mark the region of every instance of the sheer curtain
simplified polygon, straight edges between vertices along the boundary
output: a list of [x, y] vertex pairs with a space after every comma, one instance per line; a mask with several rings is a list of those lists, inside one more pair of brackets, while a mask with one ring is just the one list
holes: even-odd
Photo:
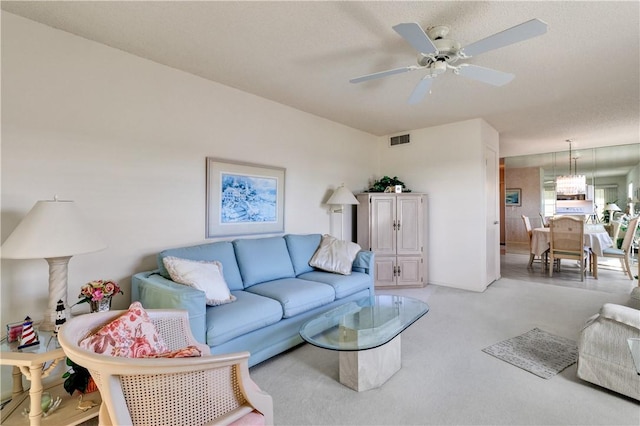
[[618, 201], [618, 190], [617, 186], [598, 187], [595, 188], [595, 203], [597, 207], [596, 210], [599, 217], [603, 217], [603, 213], [607, 203], [616, 202]]

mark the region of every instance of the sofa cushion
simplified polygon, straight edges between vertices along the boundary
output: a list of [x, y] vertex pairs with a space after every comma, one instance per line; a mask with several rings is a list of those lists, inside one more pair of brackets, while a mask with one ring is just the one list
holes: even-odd
[[309, 265], [309, 261], [319, 246], [322, 236], [319, 234], [299, 235], [288, 234], [284, 236], [294, 269], [295, 275], [298, 276], [303, 273], [313, 271], [313, 267]]
[[253, 285], [282, 278], [294, 277], [294, 271], [284, 238], [282, 237], [268, 237], [270, 238], [250, 239], [240, 239], [233, 241], [237, 261], [244, 284], [244, 289]]
[[371, 277], [365, 273], [359, 272], [354, 272], [350, 275], [343, 275], [320, 271], [313, 271], [297, 276], [300, 279], [319, 282], [330, 285], [334, 288], [336, 299], [341, 299], [362, 290], [369, 288], [371, 281]]
[[198, 261], [167, 256], [162, 260], [171, 277], [174, 282], [192, 287], [205, 292], [206, 304], [212, 306], [233, 302], [236, 298], [230, 292], [223, 275], [223, 268], [221, 262], [217, 261]]
[[163, 263], [163, 257], [170, 256], [186, 259], [201, 261], [218, 261], [222, 263], [223, 267], [223, 274], [226, 282], [230, 290], [243, 290], [243, 285], [242, 278], [236, 260], [235, 253], [232, 243], [227, 241], [211, 243], [179, 248], [168, 249], [158, 253], [157, 260], [160, 275], [170, 280], [171, 278]]
[[347, 275], [351, 274], [353, 262], [361, 248], [358, 244], [348, 241], [340, 240], [330, 235], [326, 234], [322, 236], [320, 245], [312, 257], [309, 263], [312, 266], [325, 271]]
[[332, 286], [323, 283], [293, 278], [285, 278], [251, 286], [245, 291], [268, 297], [278, 301], [282, 306], [284, 318], [292, 317], [298, 314], [331, 302], [335, 299], [335, 293]]
[[245, 291], [233, 291], [232, 293], [236, 298], [235, 303], [206, 308], [206, 343], [210, 346], [219, 345], [239, 336], [275, 323], [282, 319], [283, 313], [281, 305], [278, 301]]

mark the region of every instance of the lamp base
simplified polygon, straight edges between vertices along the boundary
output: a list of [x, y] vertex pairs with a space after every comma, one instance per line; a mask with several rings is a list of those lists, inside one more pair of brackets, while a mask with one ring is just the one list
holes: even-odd
[[47, 331], [55, 331], [56, 308], [59, 300], [63, 301], [65, 309], [65, 317], [68, 312], [67, 293], [68, 263], [72, 256], [63, 256], [65, 257], [45, 258], [49, 265], [49, 297], [47, 310], [45, 311], [43, 320], [39, 327], [40, 330]]

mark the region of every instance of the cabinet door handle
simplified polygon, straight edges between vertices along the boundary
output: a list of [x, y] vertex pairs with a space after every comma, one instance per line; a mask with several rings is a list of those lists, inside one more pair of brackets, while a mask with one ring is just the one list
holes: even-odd
[[399, 232], [401, 224], [401, 223], [398, 219], [397, 225], [397, 229]]
[[393, 223], [392, 227], [393, 225], [393, 229], [395, 232], [396, 228], [396, 222], [394, 219]]
[[401, 274], [401, 269], [399, 265], [397, 268], [397, 275], [400, 276]]
[[396, 272], [397, 274], [396, 270], [396, 266], [393, 266], [393, 277], [396, 277]]

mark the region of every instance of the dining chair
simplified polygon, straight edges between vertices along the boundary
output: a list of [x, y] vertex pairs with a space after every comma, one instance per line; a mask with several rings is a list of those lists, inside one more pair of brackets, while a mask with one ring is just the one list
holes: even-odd
[[[617, 248], [617, 235], [614, 227], [614, 232], [615, 238], [613, 238], [614, 246], [604, 249], [602, 257], [619, 258], [623, 269], [623, 272], [627, 274], [632, 281], [634, 278], [630, 266], [630, 258], [632, 246], [637, 227], [638, 227], [640, 216], [630, 220], [622, 243], [621, 248]], [[618, 231], [619, 233], [619, 226]]]
[[[584, 227], [585, 223], [583, 219], [566, 216], [561, 216], [550, 220], [550, 245], [549, 256], [550, 264], [554, 264], [555, 260], [558, 259], [556, 267], [558, 272], [560, 271], [560, 259], [567, 259], [579, 261], [581, 281], [584, 281], [587, 264], [590, 258], [590, 249], [584, 246]], [[549, 277], [553, 277], [553, 266], [549, 270]]]
[[612, 222], [611, 227], [612, 225], [612, 233], [611, 237], [616, 248], [618, 247], [618, 243], [617, 243], [619, 235], [620, 230], [622, 223], [618, 221], [614, 221], [616, 222]]
[[549, 227], [549, 224], [547, 218], [541, 213], [539, 213], [539, 214], [541, 221], [541, 225], [544, 227]]
[[532, 240], [533, 232], [529, 216], [521, 215], [524, 223], [525, 229], [528, 235], [529, 241], [529, 245], [530, 255], [529, 259], [528, 268], [532, 268], [534, 260], [538, 260], [539, 261], [546, 266], [546, 261], [548, 250], [543, 253], [543, 255], [536, 259], [536, 255], [533, 250], [532, 244]]

